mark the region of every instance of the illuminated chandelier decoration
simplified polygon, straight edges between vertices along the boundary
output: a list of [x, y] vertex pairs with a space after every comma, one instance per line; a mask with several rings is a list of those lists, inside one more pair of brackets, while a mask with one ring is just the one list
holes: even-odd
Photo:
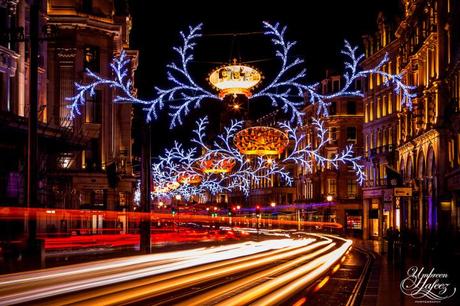
[[178, 177], [178, 183], [183, 184], [187, 184], [192, 185], [201, 183], [202, 179], [202, 177], [201, 176], [197, 174], [184, 173]]
[[244, 129], [235, 134], [234, 143], [240, 152], [245, 155], [256, 155], [260, 156], [273, 155], [279, 155], [285, 150], [289, 143], [288, 135], [284, 132], [276, 128], [264, 126], [256, 126]]
[[244, 65], [238, 65], [234, 59], [234, 64], [221, 67], [212, 72], [209, 77], [209, 81], [213, 87], [219, 91], [219, 97], [223, 98], [228, 95], [236, 95], [240, 94], [249, 98], [252, 94], [251, 90], [259, 84], [262, 78], [261, 73], [254, 68]]
[[[201, 37], [202, 23], [194, 27], [190, 26], [187, 32], [180, 32], [183, 45], [172, 48], [179, 56], [180, 61], [167, 64], [167, 77], [172, 86], [168, 88], [155, 87], [156, 95], [152, 100], [143, 100], [134, 96], [129, 71], [129, 59], [124, 51], [114, 59], [111, 66], [113, 74], [112, 79], [100, 76], [90, 70], [86, 70], [88, 77], [91, 81], [88, 85], [76, 84], [76, 94], [68, 99], [71, 119], [80, 114], [80, 107], [85, 104], [87, 96], [94, 96], [98, 86], [107, 86], [116, 90], [114, 102], [140, 104], [145, 106], [148, 121], [157, 118], [157, 112], [168, 105], [170, 109], [170, 128], [183, 124], [183, 118], [189, 114], [190, 110], [199, 108], [202, 101], [207, 99], [216, 100], [221, 100], [233, 91], [246, 95], [249, 100], [260, 98], [269, 99], [274, 107], [278, 107], [291, 115], [290, 121], [301, 124], [303, 113], [299, 108], [303, 107], [306, 95], [310, 103], [318, 105], [318, 115], [328, 116], [327, 106], [333, 98], [354, 96], [363, 97], [363, 93], [359, 90], [354, 88], [355, 81], [374, 75], [381, 76], [385, 85], [392, 85], [396, 93], [401, 96], [401, 105], [412, 110], [412, 99], [416, 96], [412, 91], [416, 87], [405, 85], [403, 81], [404, 71], [398, 74], [392, 74], [384, 71], [383, 66], [389, 62], [388, 53], [384, 55], [381, 60], [374, 68], [360, 71], [359, 66], [365, 55], [357, 53], [357, 47], [353, 47], [346, 41], [342, 53], [346, 58], [345, 62], [344, 85], [338, 92], [330, 94], [321, 94], [319, 83], [305, 84], [306, 69], [302, 67], [304, 61], [298, 57], [292, 55], [291, 51], [297, 42], [286, 40], [285, 35], [287, 27], [263, 22], [264, 34], [270, 37], [275, 50], [275, 54], [280, 62], [280, 68], [273, 80], [256, 92], [252, 94], [251, 89], [260, 82], [261, 75], [253, 68], [241, 65], [231, 65], [217, 69], [210, 75], [210, 81], [220, 93], [216, 94], [205, 89], [196, 82], [189, 71], [189, 65], [194, 57], [193, 51], [196, 45], [196, 40]], [[240, 73], [247, 73], [252, 77], [245, 81]]]

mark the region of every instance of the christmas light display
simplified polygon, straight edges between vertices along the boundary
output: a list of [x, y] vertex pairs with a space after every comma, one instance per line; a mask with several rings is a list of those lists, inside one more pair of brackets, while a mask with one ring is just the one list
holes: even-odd
[[[175, 182], [185, 173], [201, 180], [196, 179], [194, 184], [186, 181], [177, 188], [168, 190], [160, 189], [157, 195], [173, 197], [178, 194], [187, 199], [193, 196], [208, 193], [213, 194], [225, 192], [240, 191], [248, 196], [252, 184], [256, 185], [263, 179], [272, 182], [274, 177], [278, 177], [289, 185], [293, 184], [293, 179], [285, 166], [289, 164], [294, 164], [302, 166], [311, 171], [313, 162], [320, 167], [332, 166], [338, 168], [340, 164], [350, 164], [357, 174], [357, 180], [361, 184], [364, 179], [363, 166], [359, 164], [360, 157], [354, 157], [351, 145], [341, 152], [330, 158], [322, 156], [321, 152], [330, 139], [326, 136], [328, 132], [321, 120], [313, 120], [313, 125], [317, 131], [318, 145], [313, 148], [310, 144], [304, 145], [305, 134], [301, 133], [298, 127], [293, 127], [287, 122], [280, 124], [280, 129], [284, 131], [292, 145], [292, 150], [282, 158], [264, 155], [251, 158], [246, 154], [242, 153], [234, 144], [234, 138], [242, 129], [243, 121], [232, 121], [216, 139], [211, 145], [207, 144], [205, 131], [209, 120], [205, 117], [197, 121], [197, 127], [194, 131], [195, 136], [192, 141], [197, 147], [185, 151], [182, 146], [176, 142], [173, 148], [168, 150], [152, 166], [154, 182], [158, 186], [167, 186], [168, 182]], [[233, 165], [230, 171], [199, 171], [195, 165], [214, 160], [213, 165]], [[200, 156], [196, 152], [204, 152]]]
[[[167, 105], [170, 110], [170, 128], [180, 125], [192, 109], [200, 107], [202, 101], [208, 99], [220, 101], [228, 95], [244, 95], [249, 101], [260, 98], [268, 99], [272, 104], [290, 116], [290, 122], [279, 123], [277, 128], [269, 127], [251, 127], [243, 129], [243, 121], [232, 121], [210, 146], [205, 139], [205, 129], [209, 121], [206, 117], [199, 120], [192, 143], [198, 147], [186, 150], [177, 142], [152, 166], [154, 190], [153, 194], [158, 197], [169, 197], [180, 195], [186, 199], [208, 193], [213, 194], [238, 190], [247, 195], [253, 185], [258, 185], [262, 179], [272, 181], [274, 177], [278, 177], [289, 185], [294, 181], [285, 166], [291, 164], [299, 165], [312, 172], [312, 166], [338, 168], [340, 164], [350, 164], [357, 175], [360, 185], [364, 179], [363, 166], [359, 164], [360, 157], [354, 156], [351, 145], [331, 157], [325, 157], [321, 153], [328, 142], [327, 130], [321, 121], [312, 117], [312, 124], [317, 133], [317, 145], [305, 144], [305, 135], [299, 128], [303, 123], [303, 114], [301, 110], [306, 100], [317, 106], [317, 117], [328, 116], [328, 106], [331, 100], [341, 97], [363, 96], [361, 90], [355, 87], [356, 81], [376, 74], [382, 78], [384, 86], [393, 86], [402, 106], [412, 109], [412, 100], [415, 96], [414, 87], [405, 85], [403, 72], [395, 75], [384, 71], [389, 58], [386, 53], [374, 68], [365, 70], [358, 69], [364, 57], [346, 41], [342, 54], [346, 57], [343, 88], [331, 94], [321, 93], [319, 83], [305, 84], [306, 71], [301, 58], [291, 55], [296, 42], [285, 39], [287, 27], [264, 22], [265, 35], [270, 37], [281, 66], [275, 77], [257, 92], [253, 92], [260, 82], [261, 74], [254, 68], [234, 63], [214, 70], [209, 79], [217, 94], [207, 90], [194, 81], [189, 69], [197, 39], [202, 37], [202, 24], [188, 28], [188, 32], [181, 32], [182, 46], [172, 48], [180, 58], [167, 65], [167, 78], [172, 86], [164, 88], [155, 87], [156, 95], [152, 100], [141, 100], [134, 95], [130, 75], [130, 60], [124, 51], [111, 64], [113, 76], [108, 79], [87, 70], [89, 85], [76, 84], [76, 94], [69, 98], [72, 118], [81, 114], [80, 109], [85, 103], [87, 96], [94, 96], [97, 86], [107, 86], [115, 90], [114, 103], [129, 103], [145, 105], [148, 121], [158, 118], [156, 113]], [[289, 142], [293, 146], [284, 154]]]
[[73, 96], [65, 99], [72, 103], [67, 107], [70, 108], [70, 119], [73, 119], [77, 116], [81, 115], [80, 107], [85, 105], [87, 96], [94, 97], [96, 93], [96, 88], [103, 86], [107, 86], [116, 90], [116, 94], [113, 101], [116, 103], [127, 103], [148, 105], [148, 110], [156, 115], [156, 110], [162, 108], [162, 101], [157, 99], [151, 100], [143, 100], [138, 98], [133, 94], [132, 81], [130, 75], [130, 61], [125, 51], [122, 51], [119, 57], [114, 57], [111, 67], [113, 78], [105, 78], [95, 73], [88, 69], [86, 69], [87, 78], [91, 80], [90, 84], [84, 85], [75, 82], [76, 94]]
[[276, 155], [281, 154], [286, 148], [289, 142], [288, 135], [276, 128], [263, 126], [257, 126], [253, 127], [250, 127], [237, 132], [234, 138], [234, 142], [239, 151], [243, 154], [248, 155], [259, 155], [257, 156]]
[[[286, 26], [282, 27], [277, 23], [273, 25], [267, 22], [263, 22], [266, 35], [270, 37], [275, 50], [276, 57], [281, 61], [281, 66], [279, 71], [270, 83], [254, 94], [249, 94], [248, 89], [259, 82], [260, 74], [255, 70], [249, 67], [255, 76], [247, 85], [244, 92], [248, 99], [266, 98], [270, 100], [273, 106], [280, 108], [286, 113], [291, 113], [291, 122], [301, 123], [303, 114], [301, 108], [304, 104], [306, 94], [310, 103], [318, 105], [318, 114], [328, 116], [327, 107], [331, 99], [350, 96], [363, 96], [362, 90], [353, 88], [355, 81], [373, 75], [380, 75], [383, 79], [383, 85], [393, 85], [396, 93], [401, 95], [401, 105], [412, 110], [412, 99], [416, 96], [413, 92], [414, 87], [405, 85], [403, 81], [403, 72], [396, 74], [387, 73], [382, 69], [389, 60], [388, 54], [384, 55], [379, 64], [371, 69], [360, 71], [359, 66], [365, 55], [357, 55], [357, 47], [353, 47], [346, 41], [342, 54], [346, 55], [344, 77], [345, 82], [344, 86], [336, 92], [331, 94], [322, 94], [319, 89], [319, 83], [305, 84], [306, 69], [302, 67], [304, 62], [300, 57], [292, 56], [291, 51], [297, 42], [285, 40]], [[170, 127], [183, 124], [183, 117], [187, 116], [191, 109], [200, 107], [202, 100], [209, 99], [220, 100], [226, 95], [221, 93], [223, 89], [229, 90], [236, 86], [231, 82], [213, 82], [214, 86], [220, 85], [228, 87], [219, 89], [219, 95], [207, 90], [195, 82], [189, 70], [189, 64], [194, 59], [193, 51], [196, 45], [196, 39], [201, 37], [202, 23], [194, 27], [189, 27], [187, 33], [181, 32], [182, 46], [172, 48], [179, 56], [180, 61], [167, 64], [167, 78], [173, 85], [168, 88], [155, 87], [156, 97], [151, 100], [143, 100], [136, 97], [132, 94], [132, 82], [129, 76], [129, 60], [124, 51], [119, 57], [115, 58], [111, 66], [114, 78], [104, 78], [87, 69], [88, 78], [92, 81], [87, 85], [76, 84], [76, 95], [69, 98], [72, 118], [80, 113], [79, 108], [85, 104], [87, 95], [93, 96], [97, 86], [108, 86], [117, 90], [114, 102], [140, 104], [145, 105], [148, 121], [157, 118], [157, 112], [167, 104], [171, 110], [170, 114], [171, 118]], [[233, 64], [231, 72], [235, 73]], [[238, 74], [238, 81], [242, 77]]]

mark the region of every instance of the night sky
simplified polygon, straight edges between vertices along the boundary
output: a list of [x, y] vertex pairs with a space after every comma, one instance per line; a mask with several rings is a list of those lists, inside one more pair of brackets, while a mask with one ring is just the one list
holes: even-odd
[[[341, 72], [343, 59], [340, 54], [344, 39], [349, 40], [352, 44], [361, 46], [361, 35], [376, 32], [376, 20], [378, 12], [382, 11], [393, 20], [402, 12], [399, 0], [306, 1], [300, 9], [298, 1], [284, 0], [276, 6], [265, 1], [242, 1], [217, 2], [212, 6], [209, 1], [188, 1], [184, 4], [177, 1], [163, 1], [159, 7], [156, 1], [141, 1], [131, 0], [130, 11], [133, 18], [133, 27], [131, 35], [131, 47], [140, 51], [139, 65], [136, 75], [136, 85], [140, 97], [151, 98], [154, 94], [153, 86], [168, 86], [166, 79], [166, 64], [177, 58], [171, 47], [180, 44], [179, 32], [189, 26], [204, 22], [203, 35], [196, 48], [195, 60], [190, 67], [197, 81], [202, 80], [202, 85], [207, 87], [206, 80], [207, 74], [215, 67], [229, 62], [234, 57], [261, 69], [268, 82], [278, 66], [270, 41], [266, 36], [259, 34], [244, 36], [213, 36], [212, 34], [251, 32], [262, 32], [262, 21], [279, 22], [288, 26], [287, 38], [299, 42], [292, 53], [305, 59], [309, 83], [318, 81], [325, 76], [326, 69]], [[161, 119], [152, 124], [152, 148], [154, 156], [161, 153], [165, 147], [169, 147], [174, 139], [185, 140], [190, 137], [193, 124], [196, 118], [207, 113], [214, 114], [223, 110], [217, 101], [208, 101], [201, 110], [197, 110], [185, 121], [185, 125], [170, 131], [165, 110]], [[138, 134], [139, 125], [135, 125], [134, 134]], [[136, 140], [135, 152], [140, 142]]]

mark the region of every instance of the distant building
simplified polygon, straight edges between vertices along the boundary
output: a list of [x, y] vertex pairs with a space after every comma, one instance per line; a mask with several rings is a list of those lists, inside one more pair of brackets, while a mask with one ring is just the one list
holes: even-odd
[[[297, 165], [297, 204], [304, 204], [302, 210], [303, 219], [310, 221], [324, 221], [337, 222], [343, 225], [346, 230], [353, 231], [360, 231], [362, 226], [362, 211], [361, 188], [357, 182], [355, 171], [347, 165], [340, 165], [336, 170], [331, 164], [327, 164], [325, 168], [322, 168], [313, 160], [311, 171]], [[356, 155], [362, 155], [363, 148], [362, 127], [364, 115], [361, 98], [348, 97], [333, 99], [329, 108], [329, 116], [320, 118], [324, 123], [324, 127], [328, 129], [328, 135], [329, 141], [324, 148], [323, 155], [330, 158], [342, 151], [349, 145], [353, 145], [353, 149]], [[301, 132], [306, 133], [305, 145], [311, 145], [313, 149], [318, 145], [317, 130], [312, 124], [311, 118], [317, 117], [317, 105], [308, 104], [304, 109], [306, 122]], [[340, 76], [329, 76], [321, 82], [321, 93], [329, 94], [340, 90], [342, 80]], [[357, 82], [354, 86], [361, 87], [361, 83]]]
[[[458, 144], [457, 135], [452, 135], [452, 125], [457, 124], [448, 119], [454, 111], [452, 98], [448, 99], [448, 67], [451, 67], [451, 84], [455, 83], [455, 74], [453, 50], [458, 44], [458, 38], [450, 26], [455, 18], [455, 1], [447, 0], [417, 1], [403, 1], [405, 11], [401, 22], [392, 27], [382, 14], [378, 18], [378, 30], [376, 34], [364, 37], [367, 58], [363, 63], [364, 68], [372, 67], [388, 52], [391, 61], [382, 68], [391, 73], [405, 72], [404, 80], [408, 84], [416, 86], [417, 96], [414, 100], [414, 107], [412, 112], [400, 107], [400, 96], [393, 93], [391, 89], [385, 86], [381, 77], [375, 76], [371, 77], [366, 85], [364, 102], [365, 118], [364, 130], [367, 179], [363, 193], [364, 238], [375, 237], [382, 238], [386, 230], [390, 227], [409, 232], [422, 241], [453, 228], [458, 229], [457, 212], [457, 203], [449, 190], [446, 175], [450, 172], [454, 177], [455, 160], [458, 160]], [[454, 97], [455, 88], [451, 88], [451, 93]]]
[[125, 49], [131, 59], [132, 74], [137, 67], [137, 51], [129, 50], [129, 36], [131, 21], [129, 14], [115, 5], [115, 1], [110, 0], [88, 1], [67, 1], [65, 5], [60, 1], [49, 0], [48, 5], [48, 24], [56, 26], [63, 39], [48, 43], [48, 108], [53, 115], [51, 119], [54, 125], [65, 126], [75, 134], [85, 137], [86, 147], [82, 150], [70, 152], [62, 152], [60, 156], [55, 156], [58, 160], [57, 168], [50, 173], [50, 188], [56, 191], [54, 195], [67, 195], [63, 197], [57, 196], [54, 200], [56, 207], [104, 209], [112, 210], [127, 209], [132, 201], [134, 186], [131, 149], [132, 143], [131, 129], [132, 113], [132, 106], [128, 104], [113, 104], [114, 89], [102, 88], [97, 91], [95, 97], [89, 98], [82, 110], [82, 115], [74, 120], [69, 120], [68, 102], [64, 99], [74, 94], [74, 82], [86, 81], [84, 72], [87, 68], [104, 76], [111, 76], [110, 64], [113, 57], [120, 54], [121, 50]]
[[[227, 196], [229, 204], [233, 206], [238, 205], [242, 207], [249, 207], [253, 208], [259, 205], [263, 211], [263, 207], [270, 207], [272, 204], [278, 207], [283, 206], [285, 211], [289, 211], [294, 210], [286, 206], [292, 205], [296, 197], [296, 190], [295, 183], [290, 185], [277, 175], [273, 175], [270, 177], [264, 178], [256, 182], [251, 182], [249, 196], [245, 197], [241, 192], [233, 192]], [[276, 110], [256, 120], [251, 124], [254, 126], [259, 126], [276, 127], [276, 123], [279, 122], [280, 115]], [[290, 176], [294, 178], [294, 164], [285, 164], [284, 167], [290, 174]], [[288, 154], [290, 147], [288, 147], [282, 154]], [[279, 156], [272, 156], [272, 158], [279, 158]]]
[[[110, 64], [113, 57], [125, 49], [131, 59], [132, 74], [137, 67], [137, 51], [129, 50], [129, 37], [131, 22], [124, 1], [103, 0], [87, 1], [41, 1], [41, 12], [40, 29], [47, 27], [57, 31], [57, 37], [40, 42], [39, 73], [39, 116], [38, 145], [39, 149], [38, 182], [38, 207], [115, 210], [130, 209], [135, 185], [132, 166], [131, 137], [132, 105], [113, 105], [114, 90], [107, 88], [99, 89], [94, 98], [88, 97], [88, 103], [81, 108], [82, 116], [71, 121], [66, 98], [74, 94], [74, 83], [85, 81], [84, 69], [88, 68], [104, 76], [111, 76]], [[30, 53], [27, 48], [28, 44], [22, 41], [10, 42], [4, 39], [0, 44], [0, 68], [0, 156], [0, 206], [24, 205], [25, 174], [27, 134]], [[29, 36], [29, 1], [0, 1], [0, 14], [1, 30], [23, 27], [25, 38]], [[86, 224], [79, 224], [74, 226], [100, 227], [104, 221], [100, 216]]]

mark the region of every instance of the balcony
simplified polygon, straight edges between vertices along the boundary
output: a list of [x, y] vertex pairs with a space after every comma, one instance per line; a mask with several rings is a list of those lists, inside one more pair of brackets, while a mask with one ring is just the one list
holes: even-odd
[[368, 158], [372, 161], [376, 160], [379, 157], [384, 157], [388, 160], [394, 160], [396, 152], [396, 146], [392, 144], [387, 144], [389, 145], [386, 145], [370, 149], [369, 152]]

